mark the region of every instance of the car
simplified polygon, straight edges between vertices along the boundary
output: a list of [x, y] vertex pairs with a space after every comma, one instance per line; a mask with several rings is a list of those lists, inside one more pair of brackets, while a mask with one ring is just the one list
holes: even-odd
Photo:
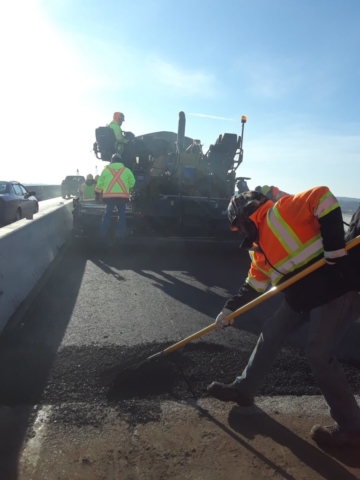
[[85, 177], [83, 176], [77, 175], [74, 175], [70, 176], [66, 176], [64, 180], [62, 181], [61, 186], [61, 192], [62, 198], [66, 199], [67, 198], [73, 196], [78, 196], [79, 194], [80, 185], [84, 183], [85, 183]]
[[23, 185], [16, 181], [0, 181], [0, 225], [5, 225], [19, 220], [33, 214], [37, 213], [39, 210], [39, 206], [38, 201], [35, 196], [37, 194], [33, 191], [28, 191]]

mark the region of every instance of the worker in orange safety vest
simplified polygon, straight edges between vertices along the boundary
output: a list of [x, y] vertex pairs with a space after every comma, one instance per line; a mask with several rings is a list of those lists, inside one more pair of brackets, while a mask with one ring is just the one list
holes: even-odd
[[234, 322], [225, 319], [232, 312], [264, 293], [270, 285], [276, 286], [325, 256], [326, 264], [284, 290], [285, 297], [279, 309], [264, 325], [256, 346], [243, 373], [230, 384], [214, 382], [208, 387], [209, 394], [220, 400], [235, 402], [243, 406], [250, 406], [288, 336], [304, 322], [309, 320], [309, 331], [306, 349], [306, 355], [317, 383], [329, 406], [335, 425], [330, 427], [315, 425], [310, 436], [320, 445], [360, 445], [360, 409], [335, 356], [336, 347], [352, 321], [360, 316], [360, 303], [359, 298], [360, 282], [345, 249], [342, 215], [338, 201], [327, 187], [316, 187], [299, 194], [285, 196], [275, 203], [268, 199], [263, 193], [254, 191], [245, 192], [232, 198], [227, 211], [232, 229], [246, 236], [241, 246], [250, 251], [251, 263], [248, 275], [238, 294], [229, 299], [215, 321], [218, 330]]
[[104, 203], [106, 204], [106, 209], [102, 221], [100, 233], [101, 237], [105, 237], [108, 231], [113, 210], [117, 207], [118, 217], [116, 235], [117, 239], [123, 239], [126, 231], [126, 218], [125, 213], [130, 191], [135, 185], [135, 179], [133, 174], [130, 169], [126, 168], [122, 162], [120, 154], [114, 154], [111, 160], [111, 164], [104, 168], [97, 182], [95, 192], [99, 194], [102, 193]]

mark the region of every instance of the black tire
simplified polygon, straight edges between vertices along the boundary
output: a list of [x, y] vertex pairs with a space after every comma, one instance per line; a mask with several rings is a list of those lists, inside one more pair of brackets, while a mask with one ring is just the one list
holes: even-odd
[[15, 218], [14, 222], [15, 220], [15, 222], [21, 220], [22, 216], [22, 213], [20, 208], [18, 208], [16, 212]]
[[37, 214], [39, 211], [39, 207], [38, 203], [36, 203], [34, 209], [34, 214]]

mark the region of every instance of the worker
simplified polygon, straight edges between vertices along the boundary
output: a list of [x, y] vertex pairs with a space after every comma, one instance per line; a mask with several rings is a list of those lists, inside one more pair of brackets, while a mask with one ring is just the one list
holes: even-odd
[[[264, 293], [270, 284], [277, 285], [325, 256], [326, 265], [306, 276], [285, 290], [285, 297], [279, 309], [264, 325], [256, 346], [243, 373], [230, 384], [215, 382], [208, 386], [209, 394], [222, 401], [233, 401], [243, 406], [253, 405], [255, 396], [288, 336], [305, 321], [309, 320], [309, 331], [306, 349], [306, 355], [317, 383], [331, 410], [331, 415], [337, 424], [330, 427], [314, 426], [310, 436], [320, 445], [360, 445], [360, 410], [343, 373], [335, 357], [335, 348], [353, 319], [360, 315], [359, 301], [354, 309], [355, 297], [359, 297], [355, 290], [360, 288], [358, 280], [344, 248], [344, 234], [341, 209], [337, 200], [327, 187], [316, 187], [302, 193], [283, 197], [275, 204], [260, 192], [252, 191], [240, 194], [232, 198], [228, 208], [228, 214], [232, 230], [236, 230], [246, 235], [242, 248], [250, 249], [251, 263], [247, 278], [237, 294], [226, 302], [225, 306], [216, 319], [215, 326], [219, 329], [233, 323], [225, 319], [229, 314]], [[352, 310], [352, 315], [343, 315], [346, 309]]]
[[80, 187], [80, 197], [81, 201], [94, 201], [95, 199], [95, 188], [96, 184], [93, 178], [93, 174], [88, 174], [85, 183], [81, 184]]
[[113, 121], [107, 126], [110, 128], [114, 131], [115, 139], [116, 139], [115, 148], [117, 153], [121, 156], [123, 152], [125, 144], [129, 142], [123, 137], [121, 126], [125, 119], [124, 114], [120, 112], [115, 112], [113, 116]]
[[120, 154], [113, 154], [110, 165], [104, 168], [98, 181], [95, 191], [97, 194], [103, 193], [103, 200], [106, 205], [106, 209], [102, 219], [100, 234], [104, 239], [108, 231], [112, 213], [115, 207], [117, 208], [118, 216], [116, 236], [119, 239], [124, 239], [126, 228], [126, 218], [125, 214], [126, 204], [129, 198], [130, 189], [135, 185], [135, 179], [133, 174], [130, 169], [126, 168], [122, 162]]
[[249, 188], [246, 180], [249, 179], [250, 181], [250, 178], [243, 177], [239, 177], [239, 179], [237, 183], [236, 184], [237, 190], [238, 188], [238, 193], [242, 193], [246, 191], [249, 191]]
[[263, 187], [259, 186], [255, 188], [255, 191], [260, 192], [267, 196], [268, 198], [274, 202], [278, 201], [281, 198], [289, 194], [287, 193], [286, 193], [273, 186], [264, 185]]

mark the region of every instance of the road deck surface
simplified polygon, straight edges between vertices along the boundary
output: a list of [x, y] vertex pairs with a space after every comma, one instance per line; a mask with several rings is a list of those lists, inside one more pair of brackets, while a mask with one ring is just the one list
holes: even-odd
[[[360, 478], [358, 452], [322, 452], [308, 438], [308, 432], [314, 423], [331, 422], [302, 350], [306, 336], [306, 324], [291, 340], [274, 365], [261, 391], [256, 407], [246, 410], [208, 398], [206, 387], [213, 380], [230, 382], [240, 373], [253, 348], [262, 324], [281, 302], [280, 294], [237, 320], [235, 327], [211, 334], [167, 357], [123, 374], [108, 388], [101, 385], [99, 375], [105, 369], [119, 364], [125, 367], [154, 353], [210, 324], [230, 295], [234, 294], [245, 278], [249, 263], [248, 256], [233, 246], [170, 245], [126, 247], [122, 250], [101, 251], [80, 246], [74, 247], [60, 260], [30, 307], [21, 317], [16, 315], [0, 339], [0, 423], [0, 480], [27, 479], [207, 479], [224, 478], [349, 479]], [[354, 391], [359, 394], [360, 378], [359, 323], [354, 323], [340, 347], [339, 356]]]

